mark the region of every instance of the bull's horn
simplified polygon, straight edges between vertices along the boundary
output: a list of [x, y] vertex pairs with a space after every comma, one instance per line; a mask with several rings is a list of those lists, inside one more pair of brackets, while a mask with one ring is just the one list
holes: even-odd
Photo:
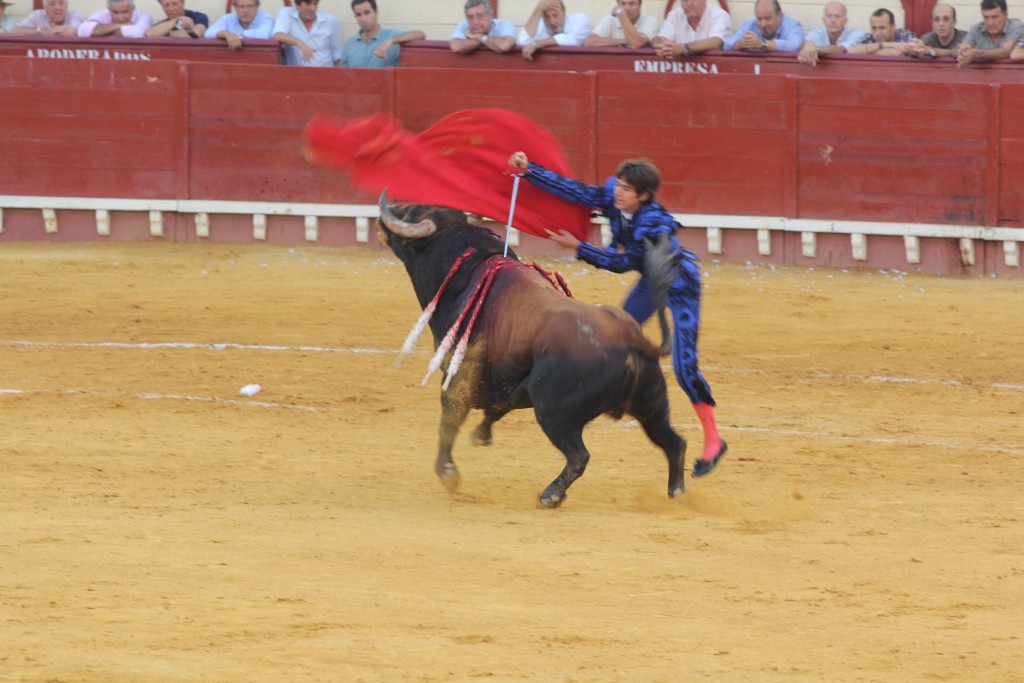
[[388, 188], [384, 188], [380, 196], [379, 203], [380, 219], [391, 232], [410, 239], [417, 239], [429, 236], [436, 232], [436, 225], [432, 220], [426, 219], [416, 224], [412, 224], [397, 217], [387, 204], [386, 194]]

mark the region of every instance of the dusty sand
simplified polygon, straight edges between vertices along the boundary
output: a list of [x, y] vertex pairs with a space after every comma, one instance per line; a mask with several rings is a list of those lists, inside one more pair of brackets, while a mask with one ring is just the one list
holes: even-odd
[[[715, 392], [731, 454], [711, 477], [690, 481], [682, 500], [665, 498], [665, 461], [634, 425], [601, 418], [587, 432], [592, 464], [558, 511], [536, 509], [534, 499], [563, 463], [525, 411], [497, 425], [493, 447], [472, 448], [465, 429], [454, 453], [463, 475], [461, 492], [447, 495], [432, 473], [440, 378], [422, 389], [428, 343], [396, 370], [394, 357], [418, 312], [406, 274], [392, 254], [378, 250], [139, 244], [6, 244], [0, 254], [0, 681], [673, 681], [1024, 681], [1024, 281], [706, 264], [702, 365]], [[579, 299], [618, 303], [633, 277], [598, 272], [573, 261], [547, 259], [542, 264], [563, 273]], [[674, 421], [691, 441], [689, 463], [702, 445], [694, 417], [670, 374]], [[252, 381], [266, 388], [250, 399], [237, 391]]]

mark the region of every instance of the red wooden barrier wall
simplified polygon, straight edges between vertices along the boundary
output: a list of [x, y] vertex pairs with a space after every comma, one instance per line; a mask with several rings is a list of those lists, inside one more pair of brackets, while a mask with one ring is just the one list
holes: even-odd
[[[374, 194], [353, 188], [344, 175], [310, 166], [302, 157], [301, 130], [314, 111], [329, 111], [350, 119], [390, 110], [413, 131], [423, 130], [448, 113], [468, 108], [507, 107], [537, 120], [558, 135], [579, 178], [597, 183], [627, 156], [650, 156], [662, 169], [667, 180], [659, 199], [675, 213], [1024, 228], [1024, 133], [1018, 123], [1024, 99], [1024, 84], [840, 78], [725, 74], [685, 77], [674, 74], [637, 74], [622, 70], [591, 72], [421, 69], [344, 70], [161, 61], [139, 62], [39, 60], [0, 56], [0, 115], [4, 123], [5, 147], [0, 159], [0, 195], [331, 204], [374, 204]], [[0, 240], [24, 238], [16, 209], [4, 214], [9, 227]], [[852, 264], [848, 247], [838, 242], [821, 263]], [[194, 239], [195, 229], [182, 217], [175, 226], [174, 239]], [[779, 247], [799, 254], [799, 244], [780, 234]], [[752, 250], [730, 238], [731, 257]]]

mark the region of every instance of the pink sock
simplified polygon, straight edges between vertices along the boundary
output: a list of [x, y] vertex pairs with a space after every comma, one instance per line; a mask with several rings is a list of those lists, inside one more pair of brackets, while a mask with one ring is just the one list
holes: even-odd
[[704, 435], [704, 445], [701, 458], [705, 460], [711, 460], [718, 454], [722, 441], [716, 426], [715, 415], [715, 410], [713, 406], [707, 403], [692, 404], [702, 426]]

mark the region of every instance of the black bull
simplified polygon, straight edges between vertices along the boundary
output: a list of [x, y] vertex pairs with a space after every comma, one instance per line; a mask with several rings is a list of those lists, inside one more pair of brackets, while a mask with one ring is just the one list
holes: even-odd
[[[562, 503], [571, 484], [582, 475], [591, 457], [581, 435], [586, 424], [602, 414], [634, 416], [653, 443], [663, 450], [668, 460], [668, 495], [673, 498], [684, 491], [683, 471], [686, 442], [671, 426], [666, 383], [659, 364], [659, 348], [643, 335], [638, 324], [620, 308], [582, 303], [561, 293], [539, 271], [517, 263], [496, 270], [473, 330], [464, 363], [441, 396], [440, 444], [434, 469], [449, 492], [458, 488], [459, 474], [451, 455], [454, 440], [471, 409], [483, 409], [484, 417], [471, 436], [475, 444], [490, 445], [493, 425], [511, 410], [533, 407], [539, 426], [566, 458], [566, 466], [539, 496], [542, 507], [556, 507]], [[430, 322], [436, 349], [470, 301], [478, 284], [502, 257], [503, 243], [493, 232], [467, 222], [465, 213], [450, 209], [418, 205], [388, 206], [382, 193], [380, 228], [382, 239], [405, 265], [422, 308], [429, 304], [449, 276], [457, 260], [471, 248], [475, 250], [450, 277]]]

